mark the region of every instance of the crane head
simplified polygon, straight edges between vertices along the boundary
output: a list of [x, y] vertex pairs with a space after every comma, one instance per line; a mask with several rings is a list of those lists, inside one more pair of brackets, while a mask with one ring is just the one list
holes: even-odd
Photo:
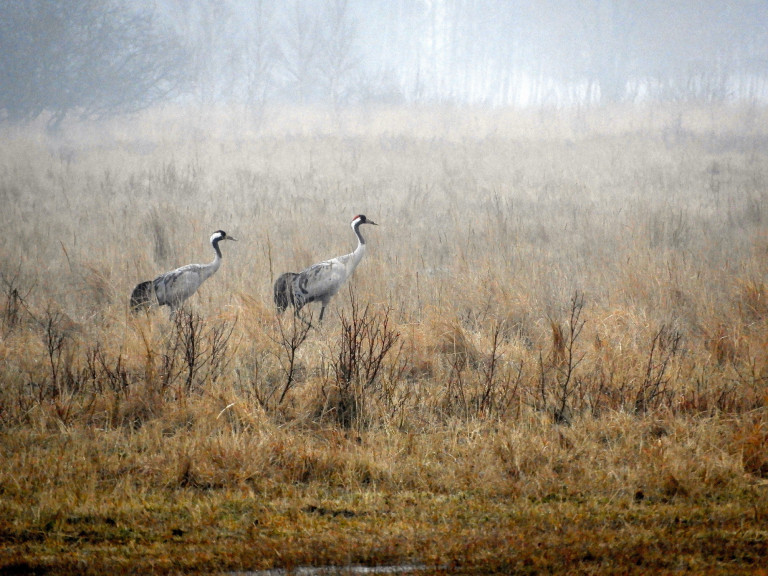
[[368, 224], [377, 225], [375, 222], [369, 219], [364, 215], [357, 215], [352, 220], [351, 224], [353, 228], [362, 224]]
[[233, 237], [228, 235], [225, 231], [221, 230], [216, 230], [218, 231], [214, 232], [210, 239], [211, 244], [215, 242], [215, 241], [226, 240], [236, 241], [237, 239]]

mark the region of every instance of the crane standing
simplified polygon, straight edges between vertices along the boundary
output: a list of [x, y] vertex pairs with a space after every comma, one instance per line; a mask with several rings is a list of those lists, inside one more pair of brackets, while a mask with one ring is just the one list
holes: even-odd
[[141, 282], [134, 289], [130, 298], [130, 307], [133, 312], [150, 305], [156, 300], [159, 306], [168, 305], [172, 315], [187, 299], [193, 295], [204, 281], [212, 276], [220, 268], [222, 257], [219, 242], [223, 240], [237, 241], [235, 237], [229, 236], [222, 230], [217, 230], [210, 238], [210, 242], [215, 252], [215, 257], [213, 261], [207, 264], [189, 264], [160, 275], [153, 280]]
[[278, 313], [282, 313], [289, 305], [293, 305], [297, 316], [305, 305], [315, 301], [320, 301], [322, 305], [318, 321], [322, 322], [325, 309], [331, 299], [340, 289], [353, 273], [365, 254], [366, 250], [366, 242], [359, 229], [362, 224], [377, 224], [363, 215], [356, 215], [350, 224], [358, 239], [358, 244], [355, 250], [351, 253], [315, 264], [299, 273], [288, 272], [280, 276], [274, 284], [274, 300]]

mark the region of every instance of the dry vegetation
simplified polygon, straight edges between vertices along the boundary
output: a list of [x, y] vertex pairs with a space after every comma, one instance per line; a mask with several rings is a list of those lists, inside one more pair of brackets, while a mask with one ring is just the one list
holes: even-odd
[[[7, 134], [0, 144], [0, 219], [4, 232], [0, 255], [0, 570], [7, 573], [202, 573], [311, 565], [422, 563], [434, 571], [633, 573], [648, 572], [765, 573], [768, 537], [768, 116], [762, 108], [526, 113], [463, 110], [371, 111], [336, 119], [284, 110], [257, 133], [224, 117], [153, 117], [74, 130], [78, 143], [55, 141], [28, 130]], [[271, 282], [279, 274], [352, 249], [355, 243], [347, 222], [363, 212], [381, 225], [365, 230], [370, 250], [351, 283], [331, 304], [322, 330], [304, 330], [287, 315], [278, 322], [271, 305]], [[172, 322], [164, 310], [131, 318], [126, 309], [133, 284], [183, 263], [211, 261], [209, 234], [220, 227], [241, 240], [224, 246], [224, 265]]]

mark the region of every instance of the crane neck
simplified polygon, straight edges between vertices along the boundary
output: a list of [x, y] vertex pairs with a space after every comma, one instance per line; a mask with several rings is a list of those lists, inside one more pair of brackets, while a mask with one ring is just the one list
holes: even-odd
[[359, 230], [361, 222], [357, 222], [353, 227], [353, 231], [354, 231], [358, 239], [359, 243], [358, 247], [359, 249], [360, 245], [364, 246], [366, 243], [364, 238]]
[[351, 274], [362, 259], [365, 254], [366, 250], [366, 243], [364, 238], [359, 230], [359, 222], [357, 225], [352, 227], [358, 239], [358, 245], [350, 256], [351, 258], [349, 270], [349, 274]]
[[217, 238], [211, 242], [212, 245], [215, 251], [215, 255], [214, 260], [207, 265], [203, 267], [203, 273], [204, 279], [206, 279], [213, 275], [219, 268], [221, 264], [222, 258], [222, 254], [220, 249], [218, 245], [219, 239]]
[[217, 260], [221, 260], [222, 256], [221, 249], [220, 251], [219, 244], [220, 238], [215, 238], [211, 243], [216, 254], [215, 261]]

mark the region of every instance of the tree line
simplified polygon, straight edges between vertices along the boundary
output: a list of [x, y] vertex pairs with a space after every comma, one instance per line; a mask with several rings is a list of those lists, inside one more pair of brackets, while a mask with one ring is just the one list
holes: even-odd
[[466, 103], [499, 106], [565, 106], [647, 101], [718, 102], [733, 100], [764, 101], [768, 92], [768, 3], [761, 0], [718, 1], [544, 0], [241, 0], [17, 0], [0, 6], [0, 119], [14, 122], [30, 120], [48, 112], [52, 128], [68, 116], [93, 117], [131, 112], [176, 99], [200, 104], [235, 103], [257, 111], [270, 102], [319, 103], [339, 107], [352, 103]]

